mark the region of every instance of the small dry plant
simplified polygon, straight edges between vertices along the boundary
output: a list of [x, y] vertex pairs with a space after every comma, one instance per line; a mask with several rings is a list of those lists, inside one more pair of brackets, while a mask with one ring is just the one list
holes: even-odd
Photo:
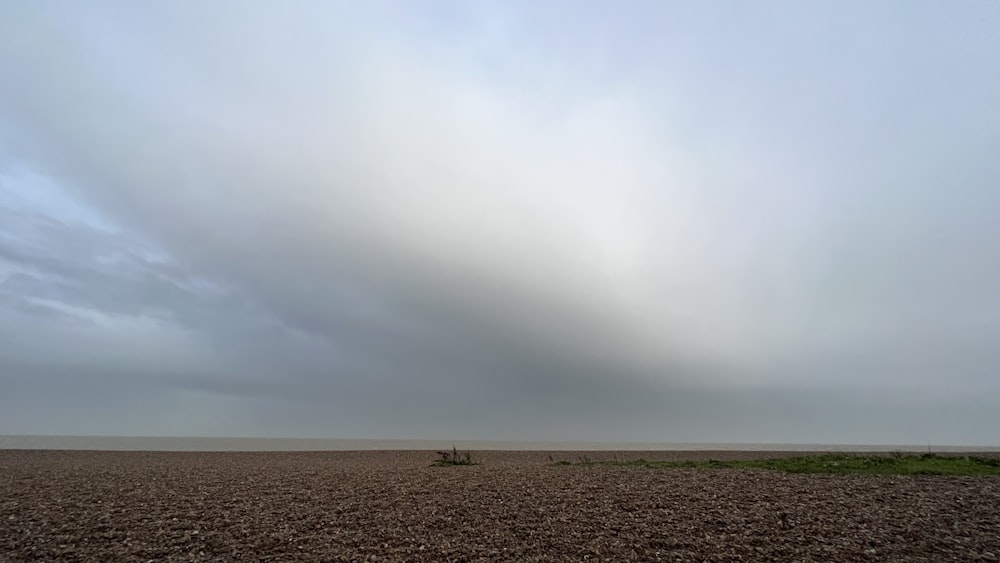
[[453, 446], [452, 451], [438, 451], [439, 459], [435, 460], [433, 464], [435, 466], [475, 465], [479, 463], [472, 460], [471, 452], [460, 452]]

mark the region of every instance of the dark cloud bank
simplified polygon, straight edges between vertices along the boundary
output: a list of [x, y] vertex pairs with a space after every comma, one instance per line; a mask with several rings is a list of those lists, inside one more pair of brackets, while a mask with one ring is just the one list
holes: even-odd
[[426, 14], [304, 4], [264, 10], [237, 3], [216, 5], [217, 18], [165, 3], [141, 6], [11, 5], [0, 8], [0, 349], [0, 433], [842, 443], [997, 444], [1000, 406], [1000, 229], [1000, 112], [1000, 83], [986, 62], [1000, 47], [977, 14], [917, 14], [905, 23], [878, 14], [853, 28], [859, 42], [880, 47], [865, 54], [841, 47], [840, 19], [821, 24], [800, 14], [753, 14], [762, 35], [736, 32], [720, 46], [697, 36], [645, 32], [642, 21], [658, 17], [678, 29], [704, 29], [717, 13], [672, 13], [655, 5], [608, 21], [588, 8], [577, 13], [559, 34], [543, 32], [551, 15], [507, 7]]

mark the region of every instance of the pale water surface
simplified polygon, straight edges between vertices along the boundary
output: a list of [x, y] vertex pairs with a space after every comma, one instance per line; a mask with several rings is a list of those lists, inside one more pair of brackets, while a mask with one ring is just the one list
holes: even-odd
[[907, 445], [796, 444], [742, 443], [698, 443], [515, 441], [354, 439], [243, 438], [207, 437], [129, 437], [107, 436], [0, 436], [0, 449], [47, 449], [145, 451], [340, 451], [363, 450], [437, 450], [454, 447], [470, 450], [544, 450], [585, 451], [613, 450], [617, 451], [702, 450], [791, 451], [922, 451], [947, 452], [970, 451], [1000, 451], [1000, 447], [971, 446]]

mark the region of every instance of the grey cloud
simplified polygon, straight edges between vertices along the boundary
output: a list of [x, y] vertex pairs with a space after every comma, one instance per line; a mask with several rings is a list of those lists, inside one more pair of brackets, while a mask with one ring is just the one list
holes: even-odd
[[177, 316], [184, 324], [195, 323], [205, 310], [226, 305], [225, 291], [198, 291], [196, 277], [169, 262], [149, 257], [153, 251], [122, 233], [109, 233], [84, 224], [69, 225], [39, 214], [21, 213], [0, 209], [0, 220], [5, 226], [4, 236], [0, 240], [0, 259], [20, 269], [0, 284], [0, 290], [25, 299], [37, 299], [60, 302], [72, 306], [95, 310], [112, 315], [146, 315], [168, 314]]
[[[990, 107], [960, 88], [913, 89], [935, 71], [910, 51], [927, 22], [863, 24], [861, 44], [889, 37], [874, 63], [852, 48], [838, 55], [844, 17], [807, 39], [784, 15], [767, 21], [768, 37], [745, 29], [720, 48], [690, 31], [663, 39], [640, 31], [659, 14], [618, 14], [594, 51], [566, 50], [606, 23], [579, 12], [558, 37], [530, 29], [517, 39], [505, 25], [523, 18], [539, 26], [552, 14], [525, 15], [522, 8], [467, 10], [460, 16], [495, 35], [472, 39], [460, 54], [435, 37], [439, 24], [400, 8], [387, 20], [360, 8], [309, 5], [312, 19], [274, 8], [218, 4], [225, 19], [202, 18], [179, 6], [122, 7], [111, 20], [96, 12], [53, 14], [12, 6], [0, 29], [0, 65], [13, 79], [0, 97], [1, 166], [13, 163], [54, 179], [71, 198], [99, 210], [115, 228], [108, 230], [1, 207], [0, 334], [23, 346], [0, 352], [8, 383], [33, 401], [67, 402], [70, 371], [95, 382], [92, 403], [164, 392], [144, 432], [199, 432], [169, 413], [219, 402], [226, 414], [196, 419], [214, 431], [244, 434], [461, 436], [491, 438], [855, 441], [921, 441], [905, 427], [871, 430], [884, 418], [945, 420], [965, 406], [981, 427], [994, 420], [984, 399], [964, 399], [935, 412], [926, 399], [951, 389], [966, 397], [994, 390], [1000, 313], [996, 299], [999, 199], [995, 193], [998, 124], [974, 120], [960, 104]], [[955, 80], [999, 93], [1000, 85], [970, 64]], [[989, 436], [943, 422], [937, 439], [983, 441]], [[365, 22], [372, 34], [325, 29], [316, 21]], [[707, 15], [670, 11], [672, 20], [704, 27]], [[491, 53], [524, 72], [480, 64]], [[965, 63], [979, 56], [949, 49], [940, 56]], [[650, 56], [685, 47], [688, 59]], [[123, 359], [110, 352], [124, 342], [135, 352]], [[879, 69], [899, 63], [900, 75], [878, 76]], [[897, 106], [882, 98], [894, 92], [909, 96]], [[89, 315], [98, 320], [86, 327], [70, 324]], [[918, 118], [926, 129], [903, 127]]]

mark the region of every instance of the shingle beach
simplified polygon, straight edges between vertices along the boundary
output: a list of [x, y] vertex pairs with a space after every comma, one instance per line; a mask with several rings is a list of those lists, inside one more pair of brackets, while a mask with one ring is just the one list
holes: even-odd
[[434, 451], [184, 453], [2, 450], [0, 454], [0, 561], [767, 561], [995, 561], [1000, 559], [1000, 477], [801, 475], [759, 470], [715, 469], [658, 469], [594, 464], [555, 467], [553, 461], [624, 459], [734, 459], [787, 456], [790, 452], [473, 452], [479, 466], [433, 467]]

